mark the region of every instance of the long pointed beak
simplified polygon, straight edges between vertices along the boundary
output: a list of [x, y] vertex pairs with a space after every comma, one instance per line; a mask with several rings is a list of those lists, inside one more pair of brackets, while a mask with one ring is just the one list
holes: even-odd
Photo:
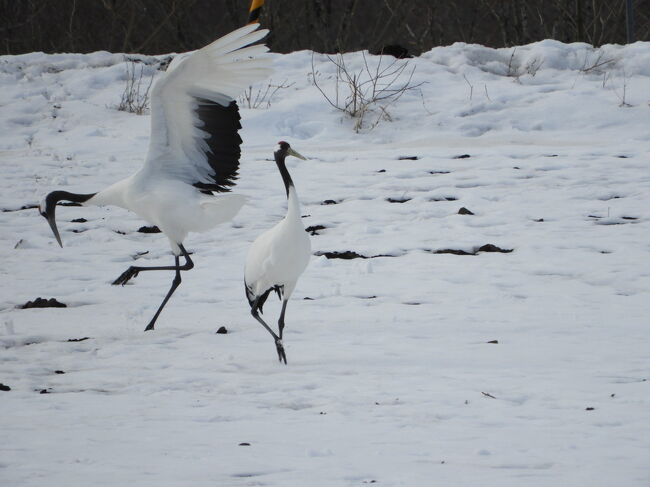
[[303, 156], [293, 149], [290, 146], [287, 152], [288, 155], [291, 155], [298, 158], [303, 160], [307, 160], [307, 158]]
[[50, 215], [49, 214], [46, 218], [52, 230], [55, 237], [61, 248], [63, 247], [61, 238], [59, 233], [57, 227], [54, 214]]

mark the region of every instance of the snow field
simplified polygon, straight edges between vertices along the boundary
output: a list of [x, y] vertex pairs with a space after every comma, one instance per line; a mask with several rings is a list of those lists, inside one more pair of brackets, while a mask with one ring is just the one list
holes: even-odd
[[[295, 83], [277, 93], [269, 110], [243, 110], [243, 154], [237, 191], [251, 199], [232, 223], [205, 234], [191, 234], [185, 244], [196, 264], [161, 315], [154, 333], [141, 332], [170, 285], [171, 275], [144, 272], [124, 288], [109, 285], [135, 258], [144, 265], [168, 265], [172, 259], [164, 236], [136, 232], [145, 222], [120, 209], [60, 207], [56, 212], [65, 248], [58, 247], [45, 220], [29, 207], [54, 188], [91, 193], [135, 171], [144, 160], [150, 120], [115, 110], [126, 79], [123, 56], [110, 53], [0, 56], [0, 204], [1, 212], [0, 381], [12, 389], [0, 392], [0, 422], [5, 440], [0, 448], [0, 482], [9, 486], [139, 485], [398, 486], [647, 485], [650, 479], [648, 360], [648, 209], [650, 205], [650, 43], [591, 48], [546, 41], [503, 51], [461, 44], [435, 49], [413, 60], [415, 82], [427, 82], [388, 108], [392, 120], [355, 135], [351, 122], [329, 106], [310, 81], [311, 52], [278, 55], [274, 82]], [[345, 260], [314, 256], [288, 307], [285, 344], [289, 366], [278, 365], [271, 338], [249, 314], [242, 282], [244, 257], [253, 239], [285, 214], [285, 192], [271, 154], [278, 140], [287, 140], [310, 161], [287, 160], [302, 203], [305, 226], [324, 225], [311, 240], [315, 253], [353, 251], [368, 258]], [[320, 85], [332, 90], [335, 70], [323, 55], [314, 56]], [[18, 309], [37, 296], [58, 298], [68, 308]], [[439, 250], [473, 252], [488, 243], [513, 252], [454, 255]], [[280, 303], [269, 298], [264, 317], [276, 321]], [[363, 67], [361, 53], [346, 54], [349, 67]], [[537, 59], [543, 62], [533, 77], [525, 68]], [[598, 60], [612, 60], [600, 69], [584, 70]], [[463, 206], [475, 215], [457, 214]]]

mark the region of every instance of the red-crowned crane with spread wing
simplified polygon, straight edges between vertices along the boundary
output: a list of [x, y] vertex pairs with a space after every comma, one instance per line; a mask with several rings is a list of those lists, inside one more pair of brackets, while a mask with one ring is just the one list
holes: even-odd
[[143, 267], [131, 266], [114, 281], [115, 285], [123, 285], [143, 271], [164, 270], [174, 272], [174, 278], [169, 291], [145, 330], [152, 330], [161, 311], [181, 281], [181, 271], [191, 270], [194, 264], [182, 243], [189, 232], [204, 232], [232, 219], [246, 202], [245, 196], [228, 193], [236, 181], [239, 164], [241, 139], [237, 132], [241, 127], [236, 97], [248, 86], [269, 76], [271, 70], [267, 47], [257, 43], [267, 34], [268, 30], [258, 30], [259, 24], [250, 24], [235, 31], [194, 52], [177, 56], [153, 87], [151, 98], [151, 137], [145, 163], [136, 173], [96, 193], [78, 194], [62, 191], [54, 191], [48, 194], [39, 205], [39, 211], [48, 221], [58, 242], [62, 246], [55, 219], [55, 209], [59, 201], [77, 202], [83, 205], [115, 205], [132, 211], [151, 224], [156, 225], [168, 238], [175, 261], [174, 266]]

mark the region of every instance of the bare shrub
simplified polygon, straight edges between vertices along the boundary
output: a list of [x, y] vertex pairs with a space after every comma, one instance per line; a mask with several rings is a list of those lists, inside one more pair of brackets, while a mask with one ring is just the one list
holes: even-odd
[[312, 53], [312, 66], [311, 79], [316, 87], [331, 106], [349, 116], [355, 120], [354, 129], [357, 133], [366, 126], [367, 118], [370, 114], [375, 114], [375, 119], [368, 125], [371, 130], [383, 120], [391, 121], [391, 117], [387, 109], [391, 105], [395, 103], [408, 91], [414, 90], [421, 86], [424, 82], [413, 84], [412, 80], [415, 68], [408, 70], [409, 62], [390, 57], [391, 61], [385, 63], [386, 56], [376, 56], [376, 63], [372, 66], [366, 54], [362, 53], [364, 66], [355, 72], [347, 66], [343, 55], [326, 55], [327, 59], [336, 67], [334, 94], [328, 94], [318, 81], [318, 74], [314, 65], [314, 57]]
[[[150, 99], [149, 94], [155, 76], [152, 74], [147, 81], [144, 73], [145, 65], [134, 61], [126, 61], [126, 85], [122, 95], [120, 103], [116, 106], [117, 110], [143, 115], [148, 112]], [[140, 69], [136, 69], [139, 63]]]
[[249, 86], [240, 96], [238, 100], [240, 106], [251, 109], [270, 108], [272, 100], [279, 90], [288, 89], [296, 83], [287, 84], [287, 80], [286, 80], [279, 84], [273, 84], [272, 80], [264, 87], [253, 88], [253, 86]]

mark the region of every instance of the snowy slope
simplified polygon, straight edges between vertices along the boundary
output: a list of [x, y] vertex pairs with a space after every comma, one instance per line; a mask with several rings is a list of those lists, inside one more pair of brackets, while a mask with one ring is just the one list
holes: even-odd
[[[149, 118], [116, 111], [125, 83], [124, 56], [110, 53], [0, 56], [0, 273], [0, 382], [12, 389], [0, 392], [0, 484], [8, 486], [360, 486], [372, 483], [382, 486], [646, 486], [650, 484], [650, 364], [648, 351], [650, 298], [650, 43], [602, 47], [544, 41], [512, 50], [461, 44], [438, 48], [408, 62], [417, 88], [386, 109], [392, 119], [354, 133], [353, 121], [331, 108], [314, 85], [311, 52], [277, 55], [273, 84], [291, 85], [276, 92], [269, 109], [242, 109], [244, 142], [238, 191], [251, 199], [233, 222], [206, 234], [192, 234], [185, 243], [196, 264], [161, 315], [155, 332], [142, 332], [173, 278], [163, 272], [142, 274], [125, 288], [109, 285], [136, 258], [144, 265], [170, 265], [171, 257], [165, 236], [136, 232], [145, 222], [118, 208], [59, 208], [57, 215], [65, 248], [58, 247], [45, 220], [31, 207], [53, 188], [92, 193], [133, 172], [143, 162], [148, 142]], [[285, 338], [289, 366], [279, 365], [271, 338], [249, 314], [243, 291], [243, 260], [251, 241], [285, 214], [285, 192], [271, 155], [277, 141], [285, 139], [311, 160], [288, 160], [303, 206], [305, 226], [324, 225], [312, 239], [314, 256], [289, 305]], [[318, 53], [313, 62], [318, 85], [333, 95], [336, 66]], [[19, 309], [38, 296], [66, 302], [67, 308]], [[487, 243], [512, 252], [457, 255], [447, 250], [472, 253]], [[361, 52], [344, 57], [351, 71], [364, 68]], [[368, 258], [331, 259], [319, 254], [350, 251]], [[269, 299], [264, 315], [273, 322], [280, 306]], [[463, 206], [475, 215], [457, 214]]]

